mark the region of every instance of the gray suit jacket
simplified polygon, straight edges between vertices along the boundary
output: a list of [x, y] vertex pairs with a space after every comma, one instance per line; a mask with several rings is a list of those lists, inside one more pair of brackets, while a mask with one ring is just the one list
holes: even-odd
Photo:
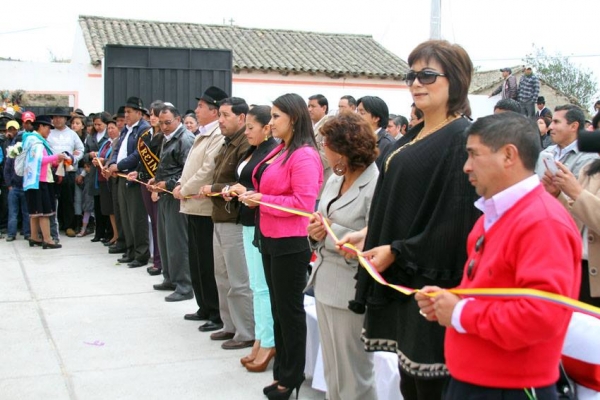
[[[321, 198], [318, 211], [332, 222], [331, 227], [338, 238], [342, 238], [345, 234], [362, 229], [366, 226], [373, 194], [379, 174], [376, 164], [372, 163], [345, 193], [330, 206], [327, 213], [327, 205], [338, 196], [344, 178], [333, 174], [326, 183]], [[307, 288], [314, 286], [315, 296], [319, 301], [329, 306], [346, 309], [349, 301], [354, 299], [356, 282], [355, 277], [358, 267], [358, 262], [354, 260], [347, 262], [339, 253], [331, 237], [327, 236], [323, 241], [312, 243], [316, 249], [317, 257]]]

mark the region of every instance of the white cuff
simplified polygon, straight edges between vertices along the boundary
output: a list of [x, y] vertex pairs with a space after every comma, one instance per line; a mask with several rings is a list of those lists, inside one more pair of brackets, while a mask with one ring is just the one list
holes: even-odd
[[463, 327], [460, 322], [461, 318], [462, 311], [464, 307], [468, 301], [475, 300], [472, 298], [467, 298], [459, 301], [456, 305], [453, 311], [451, 319], [451, 323], [455, 330], [460, 333], [467, 333]]

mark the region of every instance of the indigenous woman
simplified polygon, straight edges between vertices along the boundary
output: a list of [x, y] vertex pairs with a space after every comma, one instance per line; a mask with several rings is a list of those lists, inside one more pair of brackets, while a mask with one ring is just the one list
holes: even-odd
[[[54, 127], [50, 121], [49, 117], [39, 116], [33, 124], [35, 132], [26, 132], [23, 136], [23, 150], [26, 154], [23, 188], [26, 194], [28, 210], [30, 218], [31, 234], [29, 241], [30, 246], [41, 246], [45, 249], [55, 249], [63, 247], [53, 242], [51, 237], [49, 217], [55, 214], [54, 182], [51, 167], [68, 158], [65, 154], [54, 154], [46, 140]], [[40, 230], [42, 235], [42, 241], [38, 241]]]

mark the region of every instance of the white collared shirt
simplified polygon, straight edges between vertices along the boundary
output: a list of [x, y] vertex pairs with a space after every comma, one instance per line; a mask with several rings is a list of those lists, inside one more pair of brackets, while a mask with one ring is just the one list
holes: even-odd
[[215, 128], [218, 124], [218, 120], [216, 120], [206, 125], [202, 126], [199, 127], [200, 135], [204, 135], [203, 136], [207, 135], [215, 129]]
[[164, 135], [165, 141], [166, 142], [170, 141], [170, 140], [173, 136], [174, 133], [182, 127], [182, 123], [180, 123], [178, 127], [170, 134], [168, 135]]
[[502, 216], [506, 211], [513, 207], [515, 203], [538, 186], [540, 183], [540, 179], [535, 174], [521, 181], [498, 193], [487, 200], [482, 197], [475, 202], [475, 207], [484, 213], [484, 230], [487, 232]]
[[106, 130], [105, 130], [101, 132], [96, 134], [96, 139], [98, 143], [99, 143], [106, 133]]
[[128, 139], [133, 130], [133, 128], [140, 124], [138, 120], [134, 125], [130, 126], [126, 126], [127, 132], [123, 139], [122, 143], [121, 143], [117, 157], [117, 164], [128, 156], [127, 149], [127, 147]]

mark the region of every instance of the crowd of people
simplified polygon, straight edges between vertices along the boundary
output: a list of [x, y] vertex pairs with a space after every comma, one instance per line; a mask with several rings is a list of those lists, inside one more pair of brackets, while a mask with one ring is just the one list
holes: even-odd
[[[40, 117], [28, 111], [7, 123], [3, 139], [4, 194], [8, 194], [6, 242], [16, 240], [19, 228], [31, 247], [61, 249], [59, 232], [78, 237], [91, 236], [130, 268], [146, 267], [149, 275], [163, 275], [153, 289], [168, 292], [167, 303], [195, 299], [198, 309], [183, 316], [227, 350], [252, 348], [240, 361], [249, 372], [264, 372], [273, 361], [273, 381], [262, 390], [268, 399], [286, 399], [299, 390], [305, 378], [306, 330], [305, 293], [315, 297], [328, 400], [377, 399], [372, 351], [396, 352], [404, 399], [526, 398], [555, 399], [561, 349], [571, 312], [528, 298], [486, 299], [452, 294], [450, 288], [530, 288], [556, 293], [600, 306], [598, 221], [600, 156], [577, 150], [577, 134], [586, 127], [584, 111], [572, 105], [559, 105], [551, 112], [536, 91], [534, 76], [529, 72], [519, 86], [508, 68], [503, 70], [506, 79], [497, 91], [504, 97], [492, 114], [472, 122], [468, 93], [474, 66], [463, 47], [443, 41], [426, 41], [409, 54], [406, 82], [413, 99], [409, 118], [390, 113], [385, 102], [377, 96], [342, 96], [334, 116], [324, 95], [283, 94], [270, 105], [252, 105], [211, 85], [197, 99], [197, 109], [183, 112], [168, 101], [154, 100], [147, 109], [139, 97], [130, 97], [116, 113], [102, 112], [88, 116], [59, 107]], [[387, 282], [420, 290], [414, 299], [375, 281], [361, 264], [358, 255], [369, 262]]]

